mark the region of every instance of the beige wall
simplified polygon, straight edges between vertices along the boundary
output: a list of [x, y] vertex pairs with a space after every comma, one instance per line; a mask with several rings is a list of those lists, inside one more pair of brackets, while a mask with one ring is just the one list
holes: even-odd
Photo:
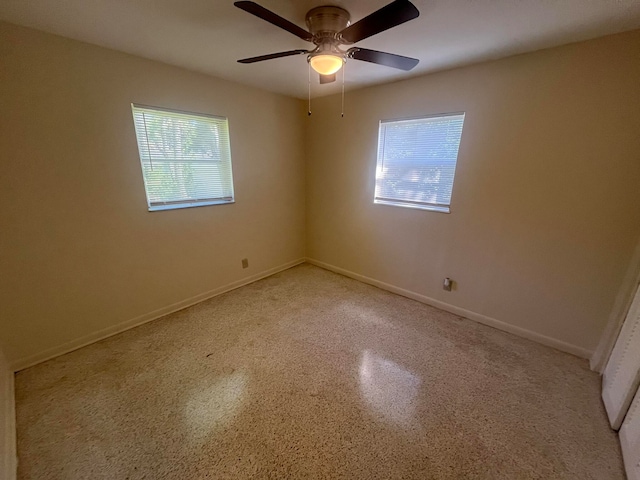
[[[0, 335], [8, 359], [15, 364], [184, 300], [291, 262], [305, 256], [305, 226], [309, 257], [586, 350], [593, 350], [608, 316], [640, 232], [640, 32], [629, 33], [348, 93], [345, 118], [339, 116], [339, 97], [314, 99], [312, 118], [306, 119], [301, 102], [154, 62], [0, 22], [0, 149], [3, 169], [0, 178]], [[148, 213], [146, 205], [129, 103], [133, 102], [228, 116], [230, 124], [236, 204]], [[453, 111], [467, 112], [450, 215], [372, 204], [378, 120]], [[457, 289], [449, 294], [439, 287], [445, 275], [457, 280]], [[250, 259], [250, 269], [241, 270], [240, 258]]]
[[[304, 133], [300, 105], [298, 101], [117, 52], [10, 25], [0, 23], [0, 149], [3, 169], [0, 178], [0, 334], [9, 361], [15, 362], [155, 310], [304, 257]], [[131, 102], [227, 116], [229, 120], [236, 201], [234, 205], [213, 206], [149, 213], [147, 209], [130, 107]], [[250, 269], [241, 269], [241, 258], [249, 258]]]
[[[444, 302], [573, 346], [588, 351], [594, 350], [608, 317], [640, 233], [640, 31], [618, 35], [348, 93], [345, 118], [340, 118], [339, 96], [315, 100], [307, 134], [307, 255], [313, 259]], [[445, 214], [373, 204], [378, 120], [465, 110], [466, 114], [450, 214]], [[458, 281], [457, 290], [445, 293], [440, 286], [446, 275]]]

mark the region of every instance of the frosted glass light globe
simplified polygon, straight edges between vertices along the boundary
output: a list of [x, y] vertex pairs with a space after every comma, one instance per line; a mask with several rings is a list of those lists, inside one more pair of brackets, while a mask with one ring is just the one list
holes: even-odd
[[317, 72], [322, 75], [331, 75], [335, 73], [341, 69], [344, 62], [342, 57], [334, 55], [321, 54], [319, 55], [311, 56], [309, 61], [313, 69]]

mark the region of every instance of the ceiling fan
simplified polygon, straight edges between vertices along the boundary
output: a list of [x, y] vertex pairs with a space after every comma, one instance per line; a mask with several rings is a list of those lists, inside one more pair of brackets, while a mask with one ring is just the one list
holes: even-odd
[[335, 81], [337, 73], [348, 59], [360, 60], [408, 71], [418, 65], [419, 59], [357, 47], [341, 48], [355, 43], [418, 17], [420, 11], [408, 0], [396, 0], [354, 23], [350, 25], [350, 13], [344, 9], [336, 6], [321, 6], [311, 9], [306, 15], [306, 23], [308, 31], [300, 27], [252, 1], [237, 1], [233, 5], [287, 31], [302, 39], [315, 44], [315, 48], [308, 50], [299, 49], [242, 59], [237, 62], [247, 64], [294, 55], [307, 54], [310, 66], [320, 74], [320, 83], [329, 83]]

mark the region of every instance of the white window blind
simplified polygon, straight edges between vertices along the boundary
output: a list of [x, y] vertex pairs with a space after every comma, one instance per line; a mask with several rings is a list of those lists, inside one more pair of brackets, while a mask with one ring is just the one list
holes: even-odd
[[426, 117], [416, 119], [384, 121], [380, 121], [375, 194], [374, 203], [449, 212], [457, 159], [465, 115], [461, 113]]
[[234, 199], [228, 123], [226, 118], [199, 114], [194, 114], [136, 105], [132, 105], [134, 121], [149, 210], [157, 210], [226, 203], [232, 203]]

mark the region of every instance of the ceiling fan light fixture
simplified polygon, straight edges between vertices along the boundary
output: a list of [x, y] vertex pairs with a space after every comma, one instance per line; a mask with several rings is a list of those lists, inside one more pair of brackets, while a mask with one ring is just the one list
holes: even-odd
[[322, 75], [331, 75], [339, 71], [342, 67], [344, 63], [344, 59], [343, 56], [332, 54], [318, 54], [309, 56], [309, 62], [312, 68], [318, 73]]
[[408, 0], [395, 0], [351, 25], [349, 12], [343, 8], [333, 5], [323, 5], [310, 9], [305, 16], [308, 31], [252, 1], [242, 0], [233, 2], [235, 6], [296, 36], [315, 45], [312, 50], [293, 50], [241, 59], [239, 63], [253, 63], [301, 54], [306, 54], [309, 68], [320, 74], [320, 84], [333, 83], [336, 79], [336, 74], [348, 60], [357, 60], [391, 67], [406, 71], [413, 69], [419, 63], [417, 59], [350, 45], [398, 26], [419, 16], [419, 10]]

